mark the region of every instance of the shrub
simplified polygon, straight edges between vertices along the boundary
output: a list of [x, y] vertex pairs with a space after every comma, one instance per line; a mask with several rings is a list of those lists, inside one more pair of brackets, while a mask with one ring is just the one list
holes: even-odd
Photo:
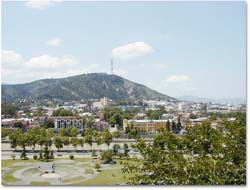
[[113, 153], [113, 151], [109, 151], [111, 150], [107, 151], [103, 151], [101, 154], [101, 160], [110, 161], [112, 161]]
[[26, 155], [26, 152], [24, 151], [23, 150], [20, 156], [21, 159], [27, 160], [28, 159]]
[[72, 161], [74, 159], [74, 155], [69, 155], [69, 157]]
[[92, 153], [92, 157], [96, 157], [97, 155], [95, 149]]
[[43, 160], [43, 156], [41, 151], [39, 155], [39, 160]]
[[34, 155], [33, 158], [35, 160], [37, 160], [38, 156], [36, 155]]
[[100, 171], [101, 166], [99, 165], [101, 164], [96, 163], [95, 165], [95, 169], [98, 171]]
[[54, 159], [54, 154], [52, 150], [50, 154], [50, 159]]
[[14, 154], [13, 153], [11, 156], [11, 157], [14, 161], [16, 156]]

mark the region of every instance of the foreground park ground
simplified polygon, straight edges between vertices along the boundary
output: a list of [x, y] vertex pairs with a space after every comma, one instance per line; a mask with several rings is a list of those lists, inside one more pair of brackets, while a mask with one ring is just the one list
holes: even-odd
[[[2, 185], [125, 185], [128, 179], [129, 174], [122, 173], [122, 167], [120, 159], [116, 159], [116, 164], [102, 164], [99, 159], [85, 158], [76, 158], [72, 159], [62, 158], [57, 158], [52, 161], [55, 165], [55, 173], [61, 177], [55, 178], [48, 178], [40, 176], [41, 172], [39, 169], [39, 164], [44, 163], [38, 160], [18, 160], [20, 159], [12, 160], [2, 160]], [[101, 164], [99, 169], [96, 168], [96, 164]], [[132, 160], [129, 162], [133, 162]]]

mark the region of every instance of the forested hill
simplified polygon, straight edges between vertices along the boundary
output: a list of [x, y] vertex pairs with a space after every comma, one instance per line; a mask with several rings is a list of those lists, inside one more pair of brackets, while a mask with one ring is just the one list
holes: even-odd
[[16, 84], [12, 85], [2, 84], [2, 101], [13, 101], [17, 99], [33, 99], [37, 100], [46, 99], [52, 99], [56, 98], [64, 101], [75, 100], [100, 99], [98, 98], [107, 97], [115, 100], [142, 99], [155, 99], [174, 100], [174, 98], [168, 96], [155, 91], [143, 85], [133, 82], [121, 77], [116, 75], [112, 75], [101, 73], [93, 73], [89, 74], [84, 74], [65, 78], [55, 79], [45, 79], [23, 84]]

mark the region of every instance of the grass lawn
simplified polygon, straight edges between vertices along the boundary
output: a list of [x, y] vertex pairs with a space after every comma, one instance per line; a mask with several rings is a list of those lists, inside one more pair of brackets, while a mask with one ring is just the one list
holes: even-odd
[[94, 173], [93, 169], [87, 168], [86, 170], [85, 168], [85, 173], [88, 174], [93, 174]]
[[125, 176], [129, 176], [127, 174], [123, 174], [121, 170], [119, 169], [115, 170], [103, 170], [93, 179], [78, 183], [72, 185], [114, 185], [124, 183], [127, 181], [125, 177]]
[[94, 167], [89, 164], [82, 164], [80, 165], [79, 166], [79, 167], [87, 169], [85, 168], [92, 168]]
[[73, 160], [77, 162], [84, 162], [91, 161], [93, 159], [89, 158], [74, 158]]
[[73, 182], [71, 183], [82, 180], [85, 178], [81, 176], [78, 177], [72, 178], [63, 180], [62, 182], [64, 183], [68, 183]]
[[42, 181], [34, 181], [29, 184], [31, 185], [50, 185], [50, 182]]
[[21, 162], [32, 163], [39, 162], [39, 160], [32, 160], [34, 159], [26, 160], [16, 159], [14, 160], [3, 160], [1, 161], [2, 167], [11, 167], [13, 164]]
[[9, 170], [4, 173], [2, 173], [2, 183], [6, 184], [8, 183], [20, 181], [20, 180], [14, 177], [13, 174], [14, 172], [18, 170], [27, 167], [25, 166], [16, 166], [16, 167]]

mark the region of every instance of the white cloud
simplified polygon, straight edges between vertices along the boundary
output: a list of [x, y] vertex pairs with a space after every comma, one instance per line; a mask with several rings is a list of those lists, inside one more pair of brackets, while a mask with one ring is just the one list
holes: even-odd
[[181, 83], [190, 81], [191, 79], [189, 76], [185, 75], [171, 75], [173, 76], [169, 76], [165, 81], [168, 83]]
[[112, 50], [112, 56], [115, 58], [124, 59], [128, 59], [143, 56], [150, 53], [154, 52], [154, 50], [151, 46], [144, 42], [133, 42], [135, 43], [131, 43], [118, 47], [117, 47]]
[[53, 38], [55, 39], [48, 40], [46, 43], [46, 45], [54, 46], [58, 46], [62, 45], [63, 41], [61, 38]]
[[40, 56], [32, 57], [27, 60], [23, 59], [23, 56], [20, 54], [10, 50], [2, 51], [2, 70], [1, 74], [2, 78], [2, 82], [7, 83], [21, 83], [28, 82], [40, 79], [49, 78], [58, 78], [71, 76], [86, 73], [88, 72], [88, 68], [86, 64], [86, 66], [80, 65], [78, 61], [75, 57], [71, 55], [53, 56], [46, 54]]
[[192, 93], [193, 94], [197, 93], [197, 89], [194, 85], [191, 77], [190, 76], [181, 74], [182, 75], [172, 75], [166, 78], [159, 82], [157, 86], [157, 90], [174, 97], [180, 96]]
[[59, 57], [51, 56], [46, 54], [40, 56], [31, 58], [29, 61], [25, 62], [25, 65], [29, 68], [41, 70], [42, 69], [48, 70], [53, 69], [57, 69], [59, 70], [67, 68], [76, 64], [77, 62], [77, 60], [71, 55], [66, 55]]
[[24, 60], [23, 59], [22, 55], [15, 52], [11, 50], [3, 50], [1, 56], [2, 68], [11, 68], [16, 67], [21, 64], [22, 64]]
[[41, 10], [48, 8], [50, 6], [52, 6], [56, 4], [57, 3], [59, 3], [63, 1], [61, 0], [30, 0], [26, 1], [25, 5], [30, 8], [34, 9]]

